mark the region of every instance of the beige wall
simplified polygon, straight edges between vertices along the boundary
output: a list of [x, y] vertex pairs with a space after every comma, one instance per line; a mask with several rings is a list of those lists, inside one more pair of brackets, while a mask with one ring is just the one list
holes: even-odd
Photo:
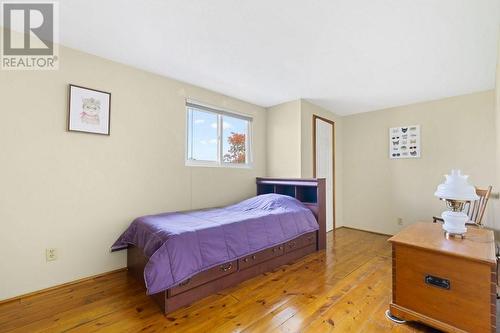
[[[427, 220], [444, 210], [443, 203], [433, 196], [436, 186], [444, 180], [443, 175], [453, 168], [461, 168], [465, 173], [470, 175], [470, 181], [476, 185], [485, 186], [495, 182], [495, 98], [494, 91], [478, 93], [350, 116], [343, 118], [343, 195], [344, 209], [343, 214], [344, 224], [352, 227], [390, 234], [397, 232], [401, 227], [397, 223], [397, 218], [402, 217], [405, 225], [421, 220]], [[388, 128], [414, 124], [421, 125], [422, 158], [416, 159], [390, 160], [388, 156]], [[492, 224], [494, 215], [490, 208], [487, 223]]]
[[300, 100], [296, 100], [271, 107], [267, 109], [267, 175], [271, 177], [301, 177], [301, 153], [300, 149], [301, 141], [301, 104]]
[[[0, 299], [6, 298], [126, 266], [125, 252], [109, 253], [109, 247], [135, 216], [159, 212], [216, 206], [234, 202], [255, 194], [255, 176], [265, 176], [266, 129], [264, 109], [235, 99], [66, 48], [61, 48], [61, 65], [58, 71], [15, 72], [1, 71], [0, 76], [1, 116], [0, 127], [0, 221], [2, 230], [0, 234]], [[184, 162], [185, 120], [185, 97], [191, 98], [254, 116], [254, 165], [253, 169], [185, 167]], [[66, 132], [68, 88], [69, 83], [112, 92], [111, 137]], [[45, 249], [49, 247], [57, 248], [60, 257], [57, 261], [45, 263]]]
[[335, 194], [335, 226], [339, 227], [343, 225], [343, 175], [342, 126], [342, 118], [327, 110], [313, 104], [305, 100], [301, 100], [301, 176], [305, 178], [309, 178], [313, 177], [313, 138], [312, 134], [313, 118], [313, 114], [330, 120], [334, 122], [335, 154], [335, 178], [334, 182]]

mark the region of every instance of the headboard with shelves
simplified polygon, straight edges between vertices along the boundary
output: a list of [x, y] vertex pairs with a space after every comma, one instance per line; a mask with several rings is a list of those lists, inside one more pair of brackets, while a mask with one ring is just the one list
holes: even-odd
[[325, 179], [323, 178], [312, 179], [288, 178], [256, 178], [257, 191], [257, 195], [272, 193], [287, 195], [295, 198], [303, 203], [308, 208], [312, 211], [319, 225], [318, 236], [318, 250], [326, 248], [326, 198]]

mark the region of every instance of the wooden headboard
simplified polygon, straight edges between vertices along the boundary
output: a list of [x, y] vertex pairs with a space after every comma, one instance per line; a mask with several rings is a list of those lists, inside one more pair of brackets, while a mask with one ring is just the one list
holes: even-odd
[[318, 235], [318, 250], [325, 249], [326, 247], [326, 199], [325, 178], [310, 179], [303, 179], [268, 178], [256, 178], [257, 191], [257, 195], [272, 193], [287, 195], [295, 198], [302, 202], [308, 208], [312, 211], [319, 225]]

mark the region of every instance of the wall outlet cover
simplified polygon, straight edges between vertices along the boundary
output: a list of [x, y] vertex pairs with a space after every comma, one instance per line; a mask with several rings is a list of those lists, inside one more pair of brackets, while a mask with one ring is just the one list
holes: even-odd
[[57, 259], [57, 250], [54, 248], [47, 248], [46, 251], [46, 261], [53, 261]]

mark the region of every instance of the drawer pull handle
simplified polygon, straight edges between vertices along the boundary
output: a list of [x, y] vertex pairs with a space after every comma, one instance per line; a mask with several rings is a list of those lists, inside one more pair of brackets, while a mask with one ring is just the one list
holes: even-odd
[[255, 260], [256, 259], [256, 255], [252, 255], [252, 259]]
[[450, 280], [434, 276], [430, 275], [426, 275], [424, 281], [425, 279], [425, 283], [436, 287], [448, 290], [452, 287], [451, 286]]
[[283, 248], [283, 246], [279, 246], [279, 250], [282, 250]]
[[248, 262], [249, 261], [248, 258], [244, 258], [243, 260], [244, 262]]
[[191, 278], [188, 278], [188, 279], [178, 284], [179, 288], [180, 287], [187, 285], [191, 280]]
[[228, 263], [230, 264], [222, 265], [220, 266], [220, 270], [224, 272], [231, 270], [233, 266], [232, 267], [232, 263]]

